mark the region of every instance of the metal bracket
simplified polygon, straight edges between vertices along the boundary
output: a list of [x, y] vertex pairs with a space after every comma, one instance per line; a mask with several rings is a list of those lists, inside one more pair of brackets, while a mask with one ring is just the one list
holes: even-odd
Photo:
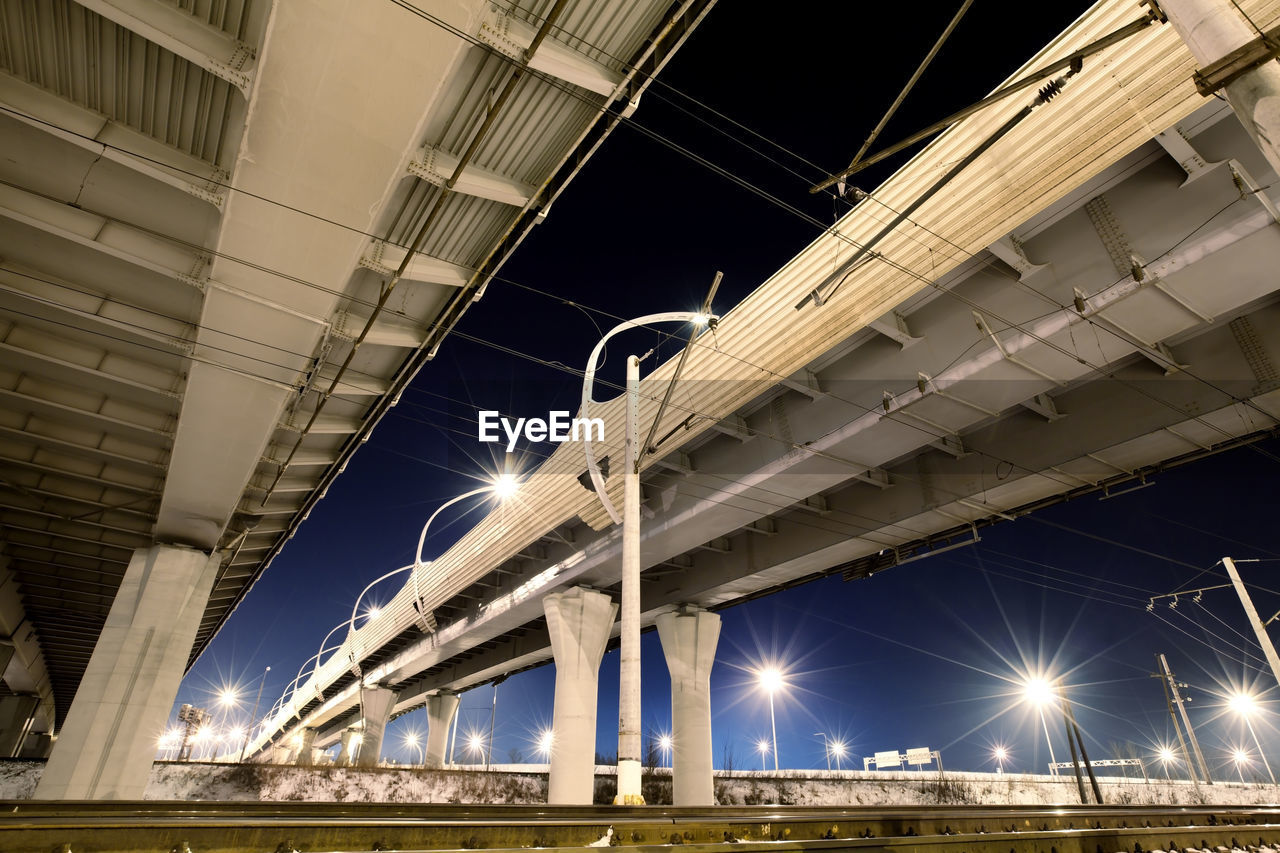
[[1277, 25], [1246, 44], [1230, 52], [1216, 61], [1193, 73], [1192, 78], [1200, 95], [1208, 97], [1246, 73], [1275, 58], [1280, 54], [1280, 25]]
[[895, 341], [904, 349], [917, 343], [923, 339], [912, 334], [905, 317], [895, 310], [876, 320], [871, 321], [867, 324], [869, 328]]
[[989, 252], [1015, 270], [1019, 275], [1019, 281], [1024, 281], [1037, 272], [1046, 268], [1047, 264], [1038, 264], [1030, 262], [1025, 253], [1021, 242], [1012, 234], [1008, 234], [987, 247]]

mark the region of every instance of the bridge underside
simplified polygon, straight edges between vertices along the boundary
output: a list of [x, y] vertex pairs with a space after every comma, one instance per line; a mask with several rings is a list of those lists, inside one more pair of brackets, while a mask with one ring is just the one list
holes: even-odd
[[[1160, 470], [1272, 434], [1280, 420], [1280, 300], [1273, 269], [1280, 255], [1276, 176], [1227, 106], [1213, 100], [948, 274], [866, 327], [849, 329], [846, 341], [647, 470], [644, 481], [642, 608], [644, 625], [681, 604], [716, 609], [835, 572], [851, 581], [979, 538], [984, 527], [1075, 496], [1112, 494], [1150, 481]], [[617, 594], [620, 533], [579, 522], [557, 527], [435, 610], [440, 629], [428, 635], [412, 627], [363, 658], [362, 679], [395, 690], [397, 715], [422, 706], [430, 692], [461, 690], [551, 659], [542, 595], [579, 584]], [[277, 737], [299, 726], [319, 730], [315, 746], [331, 745], [358, 717], [355, 674], [347, 673], [317, 696], [301, 690]]]

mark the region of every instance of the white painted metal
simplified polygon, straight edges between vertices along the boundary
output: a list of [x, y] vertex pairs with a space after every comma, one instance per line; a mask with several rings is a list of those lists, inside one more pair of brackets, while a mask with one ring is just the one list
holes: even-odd
[[253, 83], [252, 67], [255, 54], [253, 48], [206, 24], [179, 8], [159, 0], [75, 0], [79, 4], [196, 64], [235, 85], [246, 98]]

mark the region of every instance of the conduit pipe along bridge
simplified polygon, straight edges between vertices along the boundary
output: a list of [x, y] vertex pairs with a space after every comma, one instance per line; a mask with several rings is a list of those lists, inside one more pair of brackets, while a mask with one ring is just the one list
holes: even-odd
[[[1280, 308], [1275, 271], [1280, 254], [1276, 152], [1265, 155], [1227, 102], [1198, 93], [1192, 74], [1200, 68], [1173, 25], [1154, 20], [1124, 40], [1059, 67], [1066, 84], [1009, 129], [1005, 124], [1039, 97], [1030, 88], [957, 122], [730, 312], [695, 340], [660, 436], [677, 423], [675, 435], [643, 460], [642, 620], [659, 626], [668, 660], [688, 670], [704, 670], [716, 636], [712, 610], [830, 573], [854, 579], [979, 539], [983, 527], [1080, 494], [1106, 497], [1150, 483], [1162, 469], [1274, 434], [1280, 414]], [[388, 716], [427, 705], [433, 732], [427, 760], [439, 761], [455, 692], [568, 653], [597, 657], [613, 624], [610, 607], [591, 603], [617, 587], [621, 531], [611, 525], [596, 496], [582, 487], [583, 448], [564, 444], [506, 501], [407, 582], [395, 597], [277, 703], [250, 749], [300, 752], [334, 743], [363, 716], [380, 729]], [[1023, 66], [1012, 81], [1060, 61], [1150, 12], [1129, 0], [1103, 0]], [[592, 410], [607, 424], [596, 455], [622, 459], [622, 403], [617, 399]], [[675, 361], [653, 368], [641, 389], [640, 435], [647, 433]], [[1239, 4], [1254, 22], [1274, 22], [1280, 3], [1256, 0]], [[667, 641], [685, 616], [697, 623], [683, 643]], [[923, 202], [942, 174], [968, 157], [971, 161]], [[910, 216], [859, 251], [911, 206]], [[607, 481], [618, 505], [621, 476]], [[574, 690], [595, 690], [594, 675]]]

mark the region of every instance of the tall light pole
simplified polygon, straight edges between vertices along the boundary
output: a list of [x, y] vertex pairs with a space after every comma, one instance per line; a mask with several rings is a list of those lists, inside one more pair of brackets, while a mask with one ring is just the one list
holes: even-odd
[[1249, 759], [1247, 752], [1241, 749], [1236, 749], [1233, 754], [1233, 759], [1236, 765], [1242, 785], [1245, 781], [1242, 768], [1244, 764], [1248, 763]]
[[1166, 746], [1161, 746], [1158, 752], [1158, 757], [1163, 765], [1166, 775], [1166, 780], [1171, 782], [1169, 767], [1170, 762], [1175, 761], [1175, 755], [1173, 750]]
[[997, 746], [993, 752], [993, 757], [997, 764], [997, 774], [1003, 774], [1003, 763], [1008, 756], [1007, 750], [1003, 747]]
[[835, 755], [837, 772], [842, 770], [841, 763], [847, 749], [846, 744], [840, 740], [836, 740], [830, 743], [830, 751]]
[[826, 732], [818, 732], [813, 735], [822, 737], [824, 746], [824, 751], [826, 758], [826, 768], [829, 772], [831, 768], [831, 750], [828, 742]]
[[[1280, 684], [1280, 658], [1255, 608], [1244, 584], [1236, 568], [1236, 561], [1228, 557], [1223, 557], [1222, 562], [1232, 583], [1236, 590], [1246, 614], [1255, 632], [1274, 677]], [[1252, 560], [1243, 560], [1239, 562], [1252, 562]]]
[[1057, 775], [1057, 771], [1053, 766], [1056, 762], [1044, 712], [1044, 706], [1053, 702], [1053, 688], [1042, 678], [1033, 678], [1024, 683], [1023, 696], [1036, 707], [1041, 720], [1049, 753], [1051, 775]]
[[244, 739], [238, 763], [243, 763], [249, 740], [252, 731], [256, 724], [258, 710], [266, 676], [271, 670], [271, 666], [266, 666], [262, 675], [259, 680], [259, 686], [256, 695], [252, 713], [245, 731]]
[[779, 769], [778, 762], [778, 748], [776, 732], [776, 721], [774, 703], [774, 693], [786, 686], [783, 672], [777, 668], [771, 666], [759, 671], [757, 675], [758, 683], [768, 692], [769, 700], [772, 740], [772, 748], [775, 772]]
[[764, 739], [760, 739], [756, 745], [761, 757], [762, 767], [762, 771], [766, 770], [765, 761], [765, 756], [770, 752], [770, 745], [768, 740]]
[[1229, 706], [1242, 717], [1254, 741], [1272, 784], [1276, 785], [1276, 778], [1261, 746], [1260, 741], [1251, 723], [1251, 715], [1257, 708], [1257, 703], [1253, 696], [1240, 692], [1233, 695], [1229, 701]]
[[[591, 481], [608, 515], [623, 527], [620, 617], [620, 640], [619, 730], [616, 805], [642, 805], [642, 733], [640, 677], [640, 461], [644, 452], [639, 443], [639, 358], [633, 355], [626, 358], [625, 447], [623, 475], [623, 511], [620, 516], [607, 493], [603, 473], [594, 455], [590, 425], [586, 429], [585, 454]], [[671, 312], [649, 315], [624, 322], [611, 329], [594, 347], [585, 370], [580, 418], [589, 419], [592, 388], [601, 353], [608, 339], [623, 331], [652, 324], [669, 322], [692, 323], [695, 327], [689, 338], [690, 347], [698, 330], [711, 324], [716, 319], [704, 312]], [[649, 445], [670, 395], [670, 386], [649, 433]], [[688, 352], [687, 345], [672, 380], [672, 387]]]

